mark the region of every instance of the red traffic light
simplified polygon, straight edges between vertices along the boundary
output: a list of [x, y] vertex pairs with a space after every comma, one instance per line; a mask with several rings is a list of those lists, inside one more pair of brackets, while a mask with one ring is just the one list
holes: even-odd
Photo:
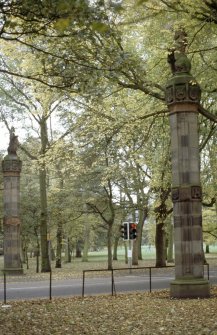
[[129, 235], [131, 240], [136, 239], [137, 235], [137, 224], [133, 223], [129, 223]]

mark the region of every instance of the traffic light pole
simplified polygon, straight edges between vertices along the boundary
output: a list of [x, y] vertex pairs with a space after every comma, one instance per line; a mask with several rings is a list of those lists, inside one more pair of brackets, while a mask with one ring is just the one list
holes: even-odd
[[133, 241], [134, 240], [129, 240], [128, 251], [128, 266], [130, 270], [130, 274], [131, 273], [132, 265], [132, 251], [133, 243], [132, 245]]
[[[136, 225], [135, 223], [123, 222], [121, 226], [120, 225], [121, 235], [122, 237], [125, 242], [128, 241], [127, 259], [129, 270], [130, 268], [130, 274], [132, 271], [131, 272], [132, 266], [132, 257], [133, 245], [133, 241], [136, 237], [137, 236]], [[127, 248], [127, 243], [126, 246]]]

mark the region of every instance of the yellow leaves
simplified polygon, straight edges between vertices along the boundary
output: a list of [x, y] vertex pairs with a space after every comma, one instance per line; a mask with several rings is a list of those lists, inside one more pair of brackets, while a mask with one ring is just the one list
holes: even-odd
[[65, 31], [66, 30], [70, 27], [71, 23], [71, 18], [69, 17], [65, 18], [62, 18], [57, 20], [54, 25], [54, 28], [61, 32]]
[[[125, 294], [114, 297], [102, 295], [98, 297], [89, 297], [84, 299], [78, 298], [54, 299], [50, 304], [46, 301], [12, 303], [12, 308], [6, 311], [2, 311], [2, 318], [0, 326], [0, 330], [3, 335], [15, 333], [18, 335], [51, 334], [55, 335], [64, 334], [86, 334], [111, 335], [115, 334], [138, 335], [142, 334], [147, 335], [153, 334], [157, 335], [164, 334], [168, 334], [172, 335], [183, 334], [189, 335], [216, 334], [216, 326], [215, 314], [209, 312], [216, 309], [217, 303], [216, 298], [199, 300], [169, 300], [169, 291], [159, 291], [151, 293]], [[195, 319], [195, 309], [198, 313]], [[172, 314], [171, 310], [176, 310]]]
[[137, 0], [135, 4], [135, 6], [139, 6], [143, 4], [149, 0]]
[[98, 21], [93, 21], [91, 25], [92, 29], [100, 33], [104, 33], [108, 32], [110, 28], [109, 27], [108, 25]]
[[61, 14], [69, 12], [71, 8], [70, 3], [70, 2], [66, 0], [62, 0], [58, 2], [57, 9]]

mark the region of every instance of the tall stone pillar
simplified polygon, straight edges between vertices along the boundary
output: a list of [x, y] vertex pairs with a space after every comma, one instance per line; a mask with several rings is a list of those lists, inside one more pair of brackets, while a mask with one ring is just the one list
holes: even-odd
[[198, 108], [200, 100], [201, 91], [199, 85], [190, 73], [191, 65], [185, 53], [186, 44], [186, 34], [182, 31], [178, 31], [175, 35], [176, 46], [168, 57], [168, 62], [170, 63], [173, 75], [166, 85], [166, 100], [168, 104], [171, 134], [172, 168], [172, 198], [173, 204], [174, 226], [175, 262], [175, 279], [171, 284], [170, 292], [172, 297], [182, 298], [201, 297], [208, 297], [210, 293], [208, 281], [204, 279], [204, 264], [202, 240], [202, 207], [201, 209], [202, 194], [200, 180], [199, 148], [198, 129]]
[[4, 187], [3, 199], [4, 203], [4, 217], [3, 221], [4, 239], [4, 271], [11, 274], [22, 274], [23, 272], [20, 254], [20, 220], [19, 216], [20, 190], [20, 175], [22, 163], [16, 153], [17, 148], [18, 144], [18, 140], [14, 133], [14, 128], [12, 128], [10, 135], [10, 141], [8, 149], [8, 155], [5, 156], [2, 162], [3, 177]]

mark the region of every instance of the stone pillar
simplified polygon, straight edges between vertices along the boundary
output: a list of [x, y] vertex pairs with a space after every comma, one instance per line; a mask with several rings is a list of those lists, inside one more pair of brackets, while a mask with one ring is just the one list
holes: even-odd
[[202, 207], [201, 209], [202, 194], [200, 180], [199, 148], [198, 129], [198, 108], [200, 100], [201, 91], [199, 85], [190, 73], [190, 62], [185, 54], [186, 40], [186, 35], [182, 32], [178, 31], [175, 36], [176, 42], [176, 49], [172, 51], [168, 58], [173, 74], [172, 78], [167, 82], [166, 89], [166, 99], [169, 110], [169, 114], [171, 133], [172, 171], [172, 193], [174, 225], [175, 265], [175, 279], [171, 284], [171, 288], [170, 292], [172, 297], [182, 298], [201, 297], [208, 297], [210, 293], [209, 285], [208, 281], [204, 279], [204, 264], [202, 240]]
[[4, 217], [3, 221], [4, 239], [4, 271], [11, 274], [22, 274], [23, 272], [20, 254], [20, 220], [19, 216], [20, 194], [20, 175], [22, 163], [16, 153], [17, 145], [18, 143], [17, 136], [14, 135], [14, 130], [12, 127], [10, 138], [10, 142], [8, 150], [8, 155], [3, 158], [2, 165], [3, 174], [4, 190], [3, 198], [4, 204]]

